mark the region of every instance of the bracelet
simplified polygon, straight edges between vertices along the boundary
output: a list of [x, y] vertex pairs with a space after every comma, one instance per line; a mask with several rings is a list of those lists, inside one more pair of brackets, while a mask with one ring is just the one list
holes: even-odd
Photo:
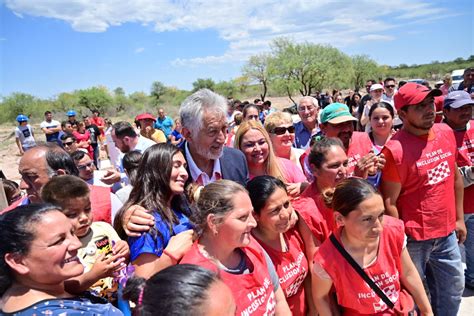
[[161, 252], [164, 254], [168, 256], [174, 263], [175, 264], [177, 264], [179, 261], [179, 259], [177, 258], [168, 251], [165, 249]]

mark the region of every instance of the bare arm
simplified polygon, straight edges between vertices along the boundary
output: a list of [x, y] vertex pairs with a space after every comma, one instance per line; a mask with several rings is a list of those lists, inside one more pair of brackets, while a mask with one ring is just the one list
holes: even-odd
[[276, 300], [275, 315], [278, 316], [283, 316], [290, 315], [292, 314], [289, 307], [282, 289], [280, 285], [277, 290], [275, 292], [275, 302]]
[[401, 184], [397, 182], [386, 181], [382, 181], [380, 185], [380, 190], [382, 194], [384, 201], [385, 207], [385, 211], [387, 215], [397, 218], [399, 218], [399, 213], [396, 204], [401, 191]]
[[455, 192], [456, 214], [456, 233], [459, 243], [463, 243], [466, 238], [467, 232], [464, 220], [463, 200], [464, 196], [464, 185], [463, 180], [456, 163], [455, 172]]
[[23, 155], [24, 153], [21, 143], [19, 139], [20, 138], [15, 138], [16, 143], [19, 150], [20, 155]]
[[330, 296], [330, 291], [332, 287], [333, 282], [331, 280], [321, 279], [317, 274], [312, 271], [312, 290], [313, 300], [315, 304], [320, 316], [325, 316], [338, 315], [337, 308], [333, 305], [334, 303]]
[[416, 304], [419, 308], [423, 316], [428, 315], [433, 315], [430, 303], [427, 296], [422, 282], [418, 272], [410, 257], [408, 252], [406, 248], [404, 248], [401, 257], [402, 266], [401, 281], [403, 285], [410, 293], [414, 299]]

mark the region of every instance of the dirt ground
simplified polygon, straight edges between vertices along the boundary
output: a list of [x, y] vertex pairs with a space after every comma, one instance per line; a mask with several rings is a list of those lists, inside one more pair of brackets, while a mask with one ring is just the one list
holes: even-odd
[[[15, 125], [2, 124], [0, 127], [0, 169], [8, 179], [19, 181], [20, 177], [18, 173], [18, 164], [21, 157], [18, 154], [18, 149], [15, 142], [15, 138], [13, 132]], [[469, 316], [473, 315], [474, 305], [474, 291], [466, 289], [463, 296], [460, 310], [458, 315], [463, 316]], [[280, 109], [290, 106], [293, 103], [288, 98], [282, 97], [277, 98], [268, 98], [272, 103], [275, 108]], [[37, 141], [38, 140], [44, 141], [44, 136], [39, 128], [39, 124], [33, 126]]]

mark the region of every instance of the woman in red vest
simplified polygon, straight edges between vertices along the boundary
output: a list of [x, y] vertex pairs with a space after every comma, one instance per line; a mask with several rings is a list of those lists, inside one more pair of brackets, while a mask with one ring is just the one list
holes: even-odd
[[[311, 293], [309, 272], [309, 264], [305, 252], [305, 246], [299, 230], [305, 229], [307, 235], [311, 234], [306, 225], [297, 228], [292, 226], [290, 221], [293, 208], [290, 202], [290, 198], [287, 193], [285, 184], [280, 180], [270, 176], [258, 176], [249, 182], [247, 186], [254, 211], [254, 216], [257, 222], [257, 227], [252, 230], [252, 234], [265, 250], [271, 259], [278, 275], [279, 281], [293, 315], [307, 315], [308, 307], [313, 307]], [[316, 314], [312, 312], [310, 315]]]
[[[366, 181], [358, 178], [349, 178], [338, 184], [334, 190], [324, 191], [325, 199], [334, 211], [338, 228], [329, 239], [322, 244], [314, 257], [313, 278], [313, 297], [320, 315], [332, 315], [337, 308], [331, 299], [331, 287], [335, 288], [337, 302], [343, 311], [343, 315], [408, 315], [414, 308], [414, 300], [423, 315], [433, 315], [432, 310], [419, 275], [406, 249], [406, 238], [402, 221], [388, 216], [384, 216], [384, 204], [382, 198], [375, 188]], [[357, 272], [357, 268], [364, 272]], [[363, 278], [364, 274], [368, 281]], [[373, 284], [369, 285], [371, 279]]]
[[200, 193], [197, 203], [198, 210], [193, 214], [196, 234], [198, 238], [189, 252], [185, 254], [181, 262], [199, 265], [213, 271], [218, 272], [223, 282], [229, 286], [233, 294], [237, 307], [236, 315], [291, 315], [290, 311], [271, 260], [261, 247], [251, 236], [251, 230], [257, 225], [252, 215], [253, 208], [247, 192], [240, 184], [227, 180], [219, 180], [205, 186]]
[[301, 195], [299, 199], [292, 202], [294, 208], [304, 220], [320, 243], [326, 240], [335, 226], [333, 214], [332, 210], [326, 206], [320, 193], [329, 188], [333, 188], [341, 181], [347, 178], [348, 174], [347, 168], [348, 166], [348, 158], [345, 152], [344, 147], [340, 139], [336, 138], [323, 138], [316, 142], [311, 149], [308, 159], [310, 165], [315, 179], [312, 183]]

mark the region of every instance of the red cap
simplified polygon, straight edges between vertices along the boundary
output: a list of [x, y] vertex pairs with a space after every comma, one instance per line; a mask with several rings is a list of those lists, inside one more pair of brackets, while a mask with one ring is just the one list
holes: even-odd
[[422, 85], [417, 84], [413, 82], [409, 82], [402, 86], [394, 96], [394, 101], [396, 110], [399, 111], [403, 107], [407, 105], [415, 105], [422, 102], [427, 96], [433, 96], [433, 97], [442, 95], [441, 90], [437, 89], [430, 90], [430, 89]]
[[156, 119], [152, 114], [148, 113], [144, 113], [137, 115], [135, 119], [137, 121], [141, 120], [150, 119], [156, 122]]

